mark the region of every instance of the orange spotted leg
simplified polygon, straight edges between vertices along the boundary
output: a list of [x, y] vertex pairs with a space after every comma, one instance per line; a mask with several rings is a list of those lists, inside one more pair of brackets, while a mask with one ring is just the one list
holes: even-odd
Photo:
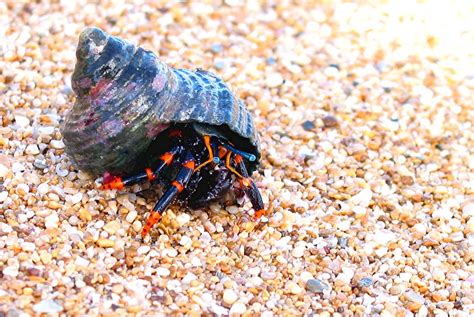
[[138, 183], [147, 179], [151, 181], [155, 180], [164, 167], [169, 166], [173, 162], [174, 158], [180, 151], [182, 147], [173, 147], [173, 148], [161, 155], [159, 161], [158, 165], [153, 172], [150, 168], [145, 169], [145, 171], [138, 174], [122, 178], [120, 177], [113, 177], [113, 179], [105, 183], [101, 187], [101, 189], [122, 189], [126, 186]]
[[[265, 213], [264, 204], [260, 193], [258, 189], [253, 180], [249, 177], [248, 172], [245, 166], [242, 156], [238, 154], [233, 154], [232, 152], [228, 152], [226, 158], [226, 167], [232, 172], [237, 175], [244, 191], [244, 192], [249, 199], [255, 211], [254, 215], [257, 220], [262, 217]], [[232, 166], [231, 161], [232, 156], [234, 158], [233, 161], [237, 167], [237, 170]]]
[[146, 236], [156, 222], [157, 223], [160, 219], [162, 214], [167, 208], [175, 199], [179, 193], [183, 191], [190, 179], [193, 173], [195, 166], [195, 162], [191, 152], [187, 151], [184, 156], [184, 161], [180, 170], [175, 178], [171, 183], [155, 206], [153, 210], [148, 218], [146, 223], [141, 233], [142, 237]]

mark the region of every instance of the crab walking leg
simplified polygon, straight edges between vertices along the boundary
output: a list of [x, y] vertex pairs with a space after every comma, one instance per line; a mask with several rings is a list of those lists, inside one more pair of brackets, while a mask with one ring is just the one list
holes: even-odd
[[146, 236], [156, 222], [160, 221], [161, 215], [174, 200], [178, 194], [182, 192], [188, 183], [193, 173], [195, 165], [195, 162], [191, 152], [187, 151], [184, 156], [185, 159], [180, 170], [175, 178], [155, 206], [153, 210], [148, 218], [146, 223], [141, 233], [142, 237]]
[[[241, 174], [232, 166], [231, 161], [233, 153], [230, 151], [228, 151], [226, 155], [226, 163], [225, 163], [227, 168], [239, 178], [239, 180], [241, 180], [245, 177]], [[237, 155], [237, 156], [234, 160], [237, 160], [237, 158], [238, 157], [240, 161], [242, 159], [240, 155]]]
[[249, 177], [248, 172], [243, 161], [242, 156], [238, 155], [234, 155], [234, 162], [237, 166], [237, 170], [233, 168], [231, 162], [232, 152], [229, 152], [226, 157], [226, 167], [232, 172], [237, 175], [244, 191], [246, 195], [249, 199], [255, 212], [254, 214], [256, 219], [258, 219], [265, 214], [264, 204], [260, 193], [253, 180]]
[[170, 165], [173, 161], [175, 156], [181, 151], [181, 147], [173, 147], [173, 148], [161, 155], [159, 161], [158, 165], [153, 172], [151, 168], [146, 168], [144, 172], [122, 178], [120, 177], [115, 177], [110, 181], [102, 185], [100, 189], [122, 189], [126, 186], [138, 183], [147, 179], [151, 181], [155, 180], [158, 175], [163, 169], [165, 167]]

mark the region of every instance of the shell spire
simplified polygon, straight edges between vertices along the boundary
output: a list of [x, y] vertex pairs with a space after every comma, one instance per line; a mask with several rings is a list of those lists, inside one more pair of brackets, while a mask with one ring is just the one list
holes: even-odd
[[136, 168], [137, 158], [144, 154], [158, 135], [172, 123], [194, 122], [206, 125], [223, 127], [231, 141], [242, 146], [244, 150], [258, 153], [258, 140], [250, 114], [240, 99], [236, 98], [222, 80], [211, 73], [202, 70], [192, 71], [181, 69], [173, 69], [158, 59], [156, 55], [119, 38], [110, 35], [98, 28], [86, 28], [80, 36], [76, 53], [77, 61], [72, 78], [72, 87], [78, 98], [66, 117], [61, 130], [66, 147], [67, 152], [79, 168], [94, 175], [99, 175], [106, 171], [126, 173]]

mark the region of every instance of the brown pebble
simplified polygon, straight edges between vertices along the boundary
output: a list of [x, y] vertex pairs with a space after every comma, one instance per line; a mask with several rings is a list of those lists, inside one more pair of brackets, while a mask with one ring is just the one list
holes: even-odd
[[328, 128], [332, 128], [337, 126], [338, 124], [337, 118], [331, 115], [326, 115], [328, 116], [323, 117], [322, 122], [323, 120], [324, 127]]
[[414, 181], [412, 177], [410, 176], [402, 175], [400, 178], [400, 180], [403, 185], [407, 185], [409, 186], [414, 184]]
[[251, 254], [253, 250], [253, 248], [247, 246], [247, 247], [244, 248], [244, 255], [248, 256], [251, 255]]

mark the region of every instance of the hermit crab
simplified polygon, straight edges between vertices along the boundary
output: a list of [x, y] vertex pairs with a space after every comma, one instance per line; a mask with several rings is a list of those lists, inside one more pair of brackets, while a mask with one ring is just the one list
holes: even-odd
[[249, 198], [257, 219], [264, 214], [264, 205], [258, 189], [249, 175], [257, 168], [260, 157], [258, 136], [250, 114], [240, 99], [234, 95], [223, 81], [212, 73], [199, 69], [192, 71], [172, 68], [164, 63], [153, 53], [110, 35], [98, 28], [87, 28], [81, 33], [76, 54], [77, 62], [72, 78], [72, 87], [77, 97], [75, 104], [65, 118], [61, 131], [66, 145], [66, 151], [77, 167], [95, 176], [104, 175], [102, 189], [119, 189], [129, 185], [144, 181], [164, 183], [164, 192], [151, 212], [141, 234], [144, 238], [170, 204], [176, 200], [191, 207], [198, 207], [220, 199], [233, 187], [234, 179], [238, 180], [243, 191]]

